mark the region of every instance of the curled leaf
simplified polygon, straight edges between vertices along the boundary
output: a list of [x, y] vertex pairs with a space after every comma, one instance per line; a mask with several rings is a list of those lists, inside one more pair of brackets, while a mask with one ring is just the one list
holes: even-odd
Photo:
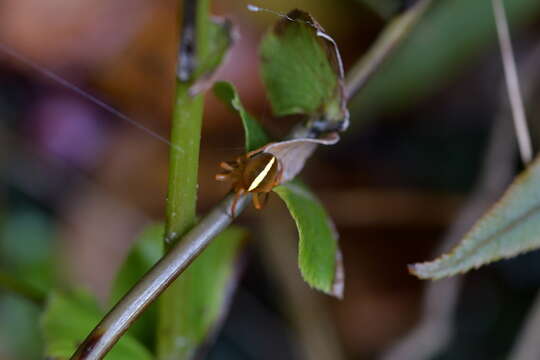
[[[247, 151], [262, 152], [266, 152], [275, 156], [280, 162], [283, 171], [281, 181], [282, 183], [291, 180], [301, 171], [304, 166], [305, 162], [311, 155], [318, 145], [333, 145], [339, 141], [339, 135], [335, 132], [326, 133], [318, 138], [304, 137], [277, 142], [268, 142], [269, 138], [262, 127], [253, 116], [248, 113], [243, 107], [237, 92], [232, 84], [225, 82], [217, 82], [214, 86], [214, 92], [216, 96], [238, 112], [242, 120], [245, 134], [245, 145]], [[298, 133], [294, 136], [301, 136]]]
[[500, 259], [509, 258], [540, 247], [540, 185], [540, 159], [536, 159], [525, 172], [519, 175], [503, 196], [473, 227], [464, 237], [459, 245], [453, 249], [450, 253], [443, 255], [434, 261], [414, 264], [409, 266], [410, 272], [421, 278], [436, 279], [462, 273]]
[[292, 11], [281, 19], [263, 38], [260, 51], [262, 64], [262, 75], [274, 113], [279, 116], [295, 114], [303, 114], [314, 120], [330, 123], [337, 129], [344, 130], [348, 125], [348, 112], [345, 99], [343, 66], [336, 43], [308, 13], [297, 9]]
[[221, 81], [216, 83], [213, 88], [214, 94], [231, 108], [237, 112], [241, 118], [245, 134], [245, 147], [246, 151], [251, 151], [261, 147], [269, 142], [269, 138], [262, 127], [248, 111], [243, 106], [236, 89], [231, 83]]
[[319, 138], [302, 138], [270, 143], [265, 146], [261, 149], [264, 152], [272, 154], [280, 161], [282, 168], [282, 175], [281, 182], [284, 183], [293, 179], [303, 168], [307, 159], [310, 157], [318, 145], [333, 145], [339, 141], [339, 135], [335, 132], [329, 133]]

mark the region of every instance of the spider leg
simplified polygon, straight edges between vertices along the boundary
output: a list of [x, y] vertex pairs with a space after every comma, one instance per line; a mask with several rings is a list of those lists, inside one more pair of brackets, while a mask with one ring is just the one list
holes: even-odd
[[252, 202], [255, 208], [258, 210], [262, 209], [262, 206], [259, 197], [259, 193], [253, 193], [252, 200]]
[[235, 194], [231, 207], [230, 212], [230, 214], [233, 219], [236, 215], [235, 212], [236, 208], [239, 198], [243, 195], [245, 191], [243, 189], [239, 189]]
[[219, 166], [224, 169], [229, 171], [233, 171], [235, 168], [235, 164], [231, 162], [224, 161], [220, 163]]
[[[269, 196], [269, 192], [265, 192], [261, 193], [254, 193], [253, 196], [253, 203], [254, 207], [258, 210], [261, 210], [266, 204]], [[262, 200], [261, 202], [261, 198], [262, 196]]]
[[225, 173], [215, 174], [215, 180], [218, 181], [225, 181], [229, 179], [230, 178], [230, 174]]
[[261, 194], [263, 197], [263, 201], [262, 199], [261, 206], [262, 204], [261, 208], [265, 206], [268, 200], [270, 193], [268, 192], [266, 192]]
[[256, 149], [249, 152], [244, 155], [244, 157], [248, 159], [261, 152], [262, 151], [260, 147], [259, 149]]

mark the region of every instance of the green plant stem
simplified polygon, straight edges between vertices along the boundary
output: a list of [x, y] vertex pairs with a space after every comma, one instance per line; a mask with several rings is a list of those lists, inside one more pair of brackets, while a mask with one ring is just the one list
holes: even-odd
[[168, 190], [166, 216], [165, 240], [167, 248], [190, 228], [194, 225], [196, 215], [197, 181], [200, 137], [204, 100], [202, 95], [191, 97], [189, 93], [189, 84], [178, 82], [175, 108], [172, 125], [171, 143], [176, 146], [171, 146], [170, 155], [169, 186]]
[[[183, 25], [181, 51], [179, 58], [179, 75], [180, 79], [177, 84], [176, 99], [172, 124], [169, 176], [169, 183], [166, 214], [165, 241], [165, 248], [167, 252], [196, 222], [196, 215], [199, 155], [202, 122], [204, 106], [204, 94], [194, 96], [190, 95], [191, 80], [193, 73], [196, 69], [197, 61], [207, 56], [208, 40], [207, 28], [209, 9], [209, 0], [184, 0], [183, 5]], [[178, 339], [181, 335], [180, 317], [174, 315], [181, 313], [179, 308], [183, 304], [178, 300], [181, 295], [182, 287], [173, 283], [160, 299], [158, 312], [157, 351], [159, 359], [184, 359], [181, 344]], [[187, 49], [186, 42], [191, 42], [191, 54]]]
[[[172, 132], [171, 142], [180, 149], [171, 148], [170, 162], [169, 186], [166, 217], [165, 242], [166, 251], [196, 223], [197, 179], [201, 125], [203, 113], [204, 99], [202, 94], [194, 97], [189, 96], [189, 86], [185, 83], [178, 83], [177, 96]], [[158, 307], [157, 351], [159, 359], [182, 359], [177, 355], [179, 342], [175, 340], [179, 331], [178, 317], [173, 315], [179, 313], [178, 308], [181, 304], [178, 300], [181, 289], [173, 283], [160, 299]]]

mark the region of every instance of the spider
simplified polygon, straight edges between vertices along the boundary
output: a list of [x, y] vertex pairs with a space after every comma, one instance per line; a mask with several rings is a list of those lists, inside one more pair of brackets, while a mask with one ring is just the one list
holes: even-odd
[[[219, 166], [226, 171], [216, 175], [215, 178], [218, 181], [232, 180], [232, 188], [235, 193], [235, 197], [231, 207], [231, 215], [235, 217], [235, 208], [240, 197], [246, 193], [253, 193], [252, 201], [255, 208], [258, 210], [262, 209], [266, 202], [270, 191], [276, 186], [280, 184], [283, 169], [279, 159], [273, 155], [259, 150], [256, 150], [238, 157], [235, 162], [227, 161], [221, 162]], [[261, 202], [260, 194], [265, 194]]]

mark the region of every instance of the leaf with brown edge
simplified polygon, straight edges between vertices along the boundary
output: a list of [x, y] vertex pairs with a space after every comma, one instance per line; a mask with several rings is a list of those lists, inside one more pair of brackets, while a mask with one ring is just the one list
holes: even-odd
[[303, 11], [296, 9], [284, 16], [263, 38], [260, 51], [262, 77], [267, 89], [268, 96], [274, 112], [277, 116], [296, 114], [308, 115], [311, 119], [335, 124], [339, 124], [338, 128], [343, 131], [348, 125], [348, 112], [345, 99], [343, 66], [336, 43], [324, 30], [311, 15]]
[[304, 184], [296, 180], [277, 187], [274, 190], [285, 203], [295, 222], [299, 233], [299, 246], [298, 261], [301, 274], [304, 279], [309, 285], [330, 295], [341, 298], [344, 290], [344, 274], [341, 253], [338, 246], [338, 236], [333, 223], [320, 202], [309, 190]]
[[270, 153], [276, 157], [279, 160], [282, 167], [282, 175], [281, 182], [284, 183], [295, 178], [299, 172], [303, 169], [306, 161], [315, 150], [318, 145], [331, 145], [336, 144], [339, 140], [339, 135], [334, 132], [325, 135], [319, 138], [302, 138], [270, 143], [264, 146], [261, 150], [264, 152]]
[[486, 264], [502, 259], [509, 258], [528, 251], [540, 248], [540, 161], [538, 157], [523, 173], [518, 176], [499, 201], [484, 215], [477, 222], [456, 247], [449, 253], [442, 256], [433, 261], [409, 265], [410, 272], [422, 279], [437, 279], [463, 273]]

